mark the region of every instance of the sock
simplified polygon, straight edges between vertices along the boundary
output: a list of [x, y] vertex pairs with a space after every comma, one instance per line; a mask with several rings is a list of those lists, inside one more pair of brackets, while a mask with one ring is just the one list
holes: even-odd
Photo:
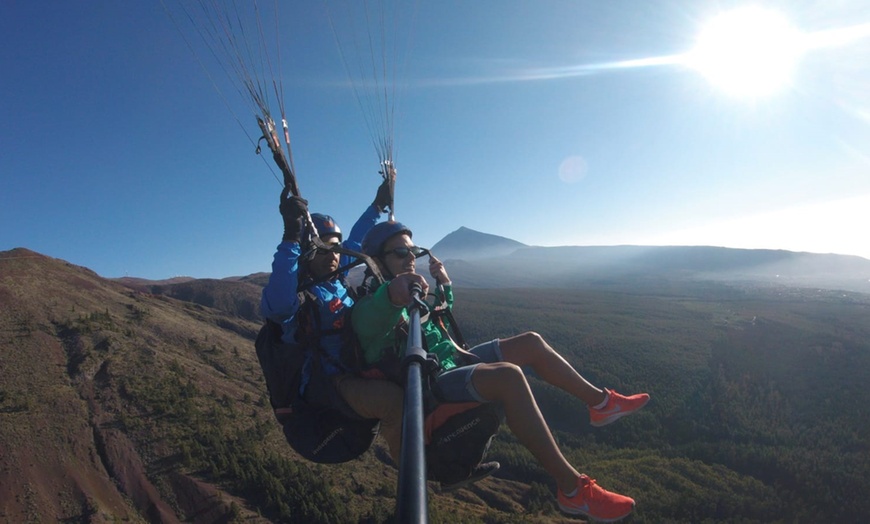
[[605, 397], [603, 401], [597, 405], [591, 407], [594, 409], [599, 410], [604, 408], [607, 404], [610, 398], [610, 393], [609, 391], [605, 389]]

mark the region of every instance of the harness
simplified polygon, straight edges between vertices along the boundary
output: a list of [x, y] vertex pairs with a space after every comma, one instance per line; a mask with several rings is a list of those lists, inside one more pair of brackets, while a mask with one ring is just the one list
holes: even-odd
[[[336, 389], [332, 376], [327, 376], [323, 367], [324, 360], [344, 372], [352, 372], [359, 369], [361, 360], [354, 350], [338, 356], [327, 353], [321, 342], [324, 336], [338, 334], [345, 330], [330, 326], [323, 330], [317, 304], [318, 300], [311, 288], [315, 285], [330, 278], [339, 278], [346, 289], [352, 293], [343, 278], [342, 268], [315, 281], [300, 274], [305, 280], [298, 288], [297, 330], [293, 341], [288, 343], [282, 340], [282, 326], [270, 320], [262, 327], [255, 343], [257, 354], [266, 382], [272, 407], [277, 420], [281, 424], [286, 439], [293, 449], [305, 458], [318, 463], [341, 463], [357, 457], [369, 448], [377, 432], [378, 421], [361, 417], [348, 406]], [[361, 257], [363, 263], [370, 258], [339, 246], [327, 246], [315, 238], [313, 244], [319, 248]], [[300, 392], [306, 361], [310, 371], [303, 395]], [[349, 268], [362, 262], [355, 261], [344, 268]], [[349, 309], [343, 313], [349, 318]], [[347, 344], [342, 344], [343, 351]]]
[[[322, 371], [320, 359], [314, 357], [318, 356], [327, 361], [338, 369], [348, 372], [358, 372], [362, 367], [362, 358], [349, 336], [350, 310], [346, 309], [341, 327], [330, 326], [326, 328], [322, 326], [317, 304], [318, 299], [311, 290], [315, 286], [334, 278], [340, 282], [352, 300], [356, 303], [358, 295], [352, 286], [348, 284], [345, 275], [352, 268], [365, 264], [368, 272], [383, 280], [383, 276], [374, 261], [366, 254], [345, 248], [339, 244], [328, 245], [322, 242], [319, 237], [313, 237], [309, 240], [310, 248], [302, 255], [303, 265], [307, 265], [318, 249], [349, 256], [352, 261], [323, 276], [312, 279], [306, 270], [299, 272], [298, 298], [299, 304], [296, 339], [310, 353], [312, 364], [312, 374]], [[338, 359], [326, 351], [321, 344], [322, 336], [339, 335], [343, 337], [342, 349], [346, 349], [350, 343], [350, 351], [343, 351]]]
[[[503, 421], [503, 412], [500, 405], [487, 402], [447, 402], [439, 393], [436, 380], [444, 370], [435, 355], [429, 352], [425, 335], [420, 340], [428, 356], [423, 366], [423, 436], [427, 478], [441, 483], [442, 489], [469, 481], [481, 465], [491, 442]], [[406, 375], [400, 349], [405, 346], [409, 334], [408, 323], [404, 319], [394, 328], [395, 334], [393, 345], [383, 349], [383, 357], [374, 365], [363, 371], [363, 376], [391, 380], [403, 386]], [[468, 346], [449, 307], [446, 303], [438, 307], [429, 307], [420, 323], [432, 322], [453, 345], [464, 350], [453, 357], [458, 366], [473, 364], [476, 356], [467, 352]]]

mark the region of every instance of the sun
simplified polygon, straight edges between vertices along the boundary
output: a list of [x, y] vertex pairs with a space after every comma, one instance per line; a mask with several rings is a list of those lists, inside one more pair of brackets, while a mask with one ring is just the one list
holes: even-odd
[[705, 76], [715, 86], [732, 95], [744, 97], [762, 97], [777, 93], [790, 85], [794, 70], [804, 50], [804, 37], [780, 12], [755, 6], [741, 8], [719, 14], [703, 27], [698, 36], [695, 48], [685, 56], [685, 62]]

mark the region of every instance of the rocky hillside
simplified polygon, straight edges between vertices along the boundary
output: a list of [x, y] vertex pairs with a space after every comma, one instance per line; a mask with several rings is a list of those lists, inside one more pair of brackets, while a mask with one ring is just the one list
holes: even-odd
[[[321, 466], [302, 461], [286, 444], [271, 414], [251, 342], [260, 325], [251, 318], [250, 306], [259, 296], [259, 285], [244, 281], [190, 281], [158, 285], [131, 283], [132, 287], [100, 277], [90, 270], [23, 249], [0, 252], [0, 504], [0, 522], [221, 522], [240, 521], [347, 522], [384, 520], [393, 512], [396, 472], [379, 443], [353, 465]], [[489, 512], [506, 515], [524, 513], [521, 502], [530, 487], [520, 482], [494, 479], [448, 496], [432, 494], [433, 520], [451, 522], [456, 515], [481, 516]]]
[[43, 522], [68, 519], [98, 522], [119, 520], [172, 522], [188, 515], [200, 515], [203, 520], [217, 520], [232, 507], [243, 506], [220, 489], [175, 466], [177, 450], [157, 398], [165, 395], [164, 403], [174, 402], [172, 380], [182, 380], [204, 393], [218, 392], [234, 403], [259, 397], [257, 378], [248, 351], [249, 341], [239, 333], [255, 334], [258, 324], [201, 307], [143, 293], [107, 280], [84, 268], [21, 249], [0, 254], [0, 329], [3, 333], [0, 372], [0, 442], [4, 450], [0, 459], [0, 498], [3, 502], [1, 519], [8, 522]]

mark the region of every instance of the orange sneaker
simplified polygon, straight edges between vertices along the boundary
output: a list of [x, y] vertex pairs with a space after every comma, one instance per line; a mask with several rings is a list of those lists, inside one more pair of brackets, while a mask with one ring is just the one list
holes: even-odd
[[595, 427], [603, 426], [611, 423], [642, 408], [646, 405], [650, 398], [648, 394], [642, 393], [629, 396], [624, 396], [613, 390], [605, 390], [609, 396], [607, 403], [603, 408], [597, 409], [589, 407], [590, 419], [590, 424]]
[[563, 512], [573, 515], [583, 515], [597, 521], [606, 522], [615, 522], [629, 515], [635, 506], [635, 502], [632, 498], [607, 491], [597, 485], [596, 481], [585, 475], [580, 475], [577, 482], [577, 492], [574, 496], [569, 498], [559, 489], [557, 495], [558, 506]]

